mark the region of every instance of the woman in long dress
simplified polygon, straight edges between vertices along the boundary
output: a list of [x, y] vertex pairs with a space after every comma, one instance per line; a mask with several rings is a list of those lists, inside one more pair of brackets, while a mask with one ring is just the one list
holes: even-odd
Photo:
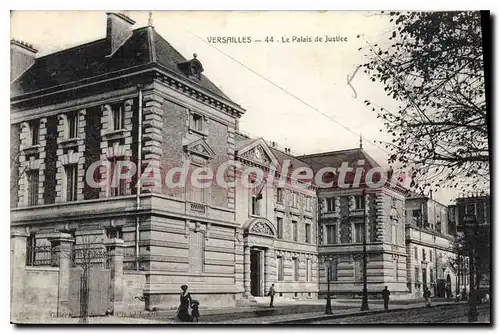
[[180, 321], [187, 322], [191, 322], [192, 320], [191, 316], [189, 312], [189, 307], [192, 301], [190, 293], [187, 291], [188, 287], [187, 285], [183, 285], [181, 286], [182, 292], [180, 296], [180, 305], [178, 309], [178, 314], [177, 316]]

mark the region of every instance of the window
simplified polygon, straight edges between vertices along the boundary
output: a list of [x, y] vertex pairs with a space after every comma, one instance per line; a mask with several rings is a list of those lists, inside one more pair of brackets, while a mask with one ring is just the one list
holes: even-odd
[[307, 243], [311, 243], [311, 224], [306, 223], [305, 226], [305, 242]]
[[121, 104], [117, 104], [113, 106], [112, 111], [112, 118], [113, 130], [117, 130], [124, 129], [124, 112], [123, 107]]
[[[110, 160], [110, 170], [109, 177], [111, 178], [108, 183], [109, 189], [109, 196], [113, 197], [126, 195], [127, 184], [128, 180], [126, 179], [118, 179], [120, 175], [124, 175], [128, 172], [128, 168], [120, 163], [125, 160], [122, 158], [114, 158]], [[116, 169], [121, 166], [121, 173]]]
[[355, 259], [354, 264], [355, 264], [354, 269], [355, 270], [354, 275], [355, 281], [358, 282], [363, 280], [363, 258], [361, 257], [359, 257]]
[[298, 194], [295, 192], [293, 192], [292, 195], [292, 206], [293, 208], [297, 208], [298, 204]]
[[337, 281], [338, 279], [338, 260], [336, 259], [331, 259], [329, 262], [329, 267], [327, 264], [327, 274], [330, 281]]
[[398, 260], [397, 258], [393, 260], [394, 262], [393, 266], [394, 270], [395, 281], [398, 281], [399, 279], [398, 264]]
[[123, 239], [123, 234], [121, 225], [117, 227], [111, 227], [106, 229], [106, 235], [108, 239]]
[[394, 223], [392, 226], [392, 236], [391, 234], [392, 239], [392, 243], [393, 245], [397, 245], [397, 227]]
[[476, 207], [475, 203], [468, 203], [466, 206], [466, 215], [476, 215]]
[[430, 250], [429, 255], [429, 259], [431, 263], [433, 260], [432, 250]]
[[261, 211], [262, 195], [258, 194], [260, 195], [251, 195], [251, 214], [256, 216], [260, 216], [261, 215]]
[[282, 188], [277, 188], [277, 203], [283, 204], [284, 196], [284, 189]]
[[425, 249], [422, 249], [422, 261], [426, 261], [426, 253]]
[[312, 263], [311, 259], [306, 259], [306, 281], [308, 282], [312, 281]]
[[191, 129], [196, 131], [201, 132], [203, 131], [203, 116], [200, 115], [195, 113], [191, 113], [190, 127]]
[[278, 281], [283, 281], [284, 279], [284, 264], [283, 257], [279, 256], [278, 258], [277, 256], [278, 266]]
[[27, 171], [28, 189], [28, 206], [33, 206], [38, 205], [39, 185], [39, 171], [37, 170], [33, 170], [28, 172]]
[[418, 249], [415, 245], [414, 250], [414, 254], [415, 260], [418, 260]]
[[354, 226], [353, 242], [356, 243], [362, 243], [363, 241], [363, 223], [355, 223]]
[[35, 121], [30, 122], [30, 133], [31, 145], [34, 146], [39, 144], [39, 121], [37, 120]]
[[189, 239], [189, 273], [203, 273], [204, 255], [204, 234], [201, 232], [197, 232], [192, 229], [189, 233], [190, 238]]
[[355, 203], [355, 208], [356, 210], [360, 210], [364, 208], [364, 204], [363, 197], [359, 195], [355, 196], [354, 195]]
[[422, 210], [418, 210], [418, 209], [416, 210], [412, 210], [412, 213], [413, 223], [417, 225], [417, 226], [421, 226], [422, 222], [421, 216], [422, 218], [421, 211]]
[[78, 191], [77, 184], [77, 165], [73, 164], [74, 165], [68, 165], [65, 167], [66, 179], [66, 201], [68, 202], [77, 200], [77, 195]]
[[419, 268], [417, 267], [415, 267], [415, 285], [417, 286], [420, 282], [420, 275]]
[[292, 219], [292, 229], [293, 241], [298, 241], [298, 236], [297, 221], [293, 221]]
[[431, 267], [430, 269], [430, 282], [433, 283], [434, 281], [434, 271]]
[[326, 244], [337, 244], [337, 225], [326, 225]]
[[32, 232], [28, 237], [26, 247], [27, 245], [26, 260], [26, 265], [29, 266], [33, 266], [35, 265], [36, 257], [36, 245], [37, 247], [36, 240], [36, 235]]
[[283, 218], [279, 217], [276, 218], [277, 222], [277, 236], [279, 239], [283, 239]]
[[292, 261], [293, 265], [294, 281], [299, 281], [299, 259], [297, 258], [293, 258]]
[[332, 198], [326, 198], [326, 204], [327, 212], [335, 212], [335, 207], [336, 209], [335, 202], [335, 197], [330, 197]]
[[306, 198], [306, 211], [312, 211], [312, 198], [308, 196]]
[[67, 139], [73, 138], [77, 138], [78, 136], [78, 114], [76, 113], [71, 113], [67, 115]]

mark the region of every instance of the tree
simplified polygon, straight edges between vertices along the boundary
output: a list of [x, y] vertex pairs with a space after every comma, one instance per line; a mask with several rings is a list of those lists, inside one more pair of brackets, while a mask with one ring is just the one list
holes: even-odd
[[414, 166], [412, 187], [421, 190], [431, 187], [449, 186], [463, 189], [489, 187], [489, 161], [487, 115], [485, 93], [481, 19], [480, 12], [391, 12], [386, 14], [393, 28], [387, 46], [373, 45], [367, 41], [362, 50], [367, 52], [368, 61], [362, 65], [364, 72], [369, 74], [372, 81], [381, 83], [387, 95], [398, 101], [400, 105], [396, 112], [376, 105], [374, 101], [365, 101], [383, 122], [388, 133], [392, 135], [392, 141], [384, 143], [390, 152], [389, 163], [399, 163], [405, 167]]

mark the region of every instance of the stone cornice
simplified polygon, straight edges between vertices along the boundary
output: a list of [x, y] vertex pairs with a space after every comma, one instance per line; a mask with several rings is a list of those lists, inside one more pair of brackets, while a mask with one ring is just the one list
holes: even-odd
[[225, 100], [211, 93], [203, 91], [203, 88], [199, 88], [189, 83], [167, 74], [160, 70], [155, 72], [154, 79], [158, 80], [172, 89], [182, 93], [188, 96], [234, 117], [240, 118], [245, 112], [245, 110], [236, 104]]
[[234, 117], [241, 117], [246, 111], [235, 103], [230, 101], [211, 92], [202, 87], [196, 87], [196, 85], [181, 78], [157, 64], [147, 64], [136, 67], [109, 73], [99, 76], [85, 79], [58, 86], [56, 86], [42, 90], [19, 95], [15, 96], [11, 96], [11, 107], [20, 102], [25, 102], [29, 100], [76, 90], [87, 86], [91, 86], [122, 79], [125, 77], [131, 77], [143, 75], [147, 73], [151, 73], [153, 78], [173, 89], [214, 108]]

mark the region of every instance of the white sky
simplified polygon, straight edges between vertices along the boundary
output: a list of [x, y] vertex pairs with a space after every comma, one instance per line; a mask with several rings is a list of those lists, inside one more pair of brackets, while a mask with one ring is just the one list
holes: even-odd
[[[351, 82], [357, 93], [356, 99], [345, 78], [352, 75], [358, 65], [365, 62], [364, 53], [357, 50], [367, 41], [380, 44], [386, 43], [391, 28], [386, 19], [375, 12], [179, 12], [154, 11], [153, 16], [155, 30], [167, 40], [189, 60], [195, 52], [205, 68], [204, 74], [223, 90], [230, 98], [247, 110], [240, 122], [240, 129], [251, 135], [277, 142], [279, 147], [289, 147], [295, 155], [359, 147], [359, 133], [365, 138], [363, 148], [382, 165], [386, 165], [387, 154], [366, 141], [387, 140], [382, 123], [376, 117], [376, 113], [364, 105], [363, 100], [369, 100], [390, 110], [395, 110], [397, 104], [385, 95], [381, 85], [370, 81], [361, 69]], [[32, 44], [39, 50], [39, 56], [105, 37], [106, 28], [106, 12], [94, 11], [84, 11], [34, 12], [11, 12], [11, 38], [20, 39]], [[207, 37], [228, 36], [248, 36], [255, 40], [263, 40], [268, 36], [279, 40], [283, 36], [334, 36], [347, 37], [348, 42], [326, 43], [289, 43], [211, 44], [222, 51], [337, 121], [355, 133], [348, 131], [247, 69], [206, 43], [197, 38], [193, 34], [207, 41]], [[135, 27], [146, 26], [148, 21], [148, 12], [129, 11], [129, 16], [136, 21]], [[446, 204], [458, 194], [450, 190], [435, 191], [435, 198]], [[358, 33], [365, 37], [357, 39]]]

